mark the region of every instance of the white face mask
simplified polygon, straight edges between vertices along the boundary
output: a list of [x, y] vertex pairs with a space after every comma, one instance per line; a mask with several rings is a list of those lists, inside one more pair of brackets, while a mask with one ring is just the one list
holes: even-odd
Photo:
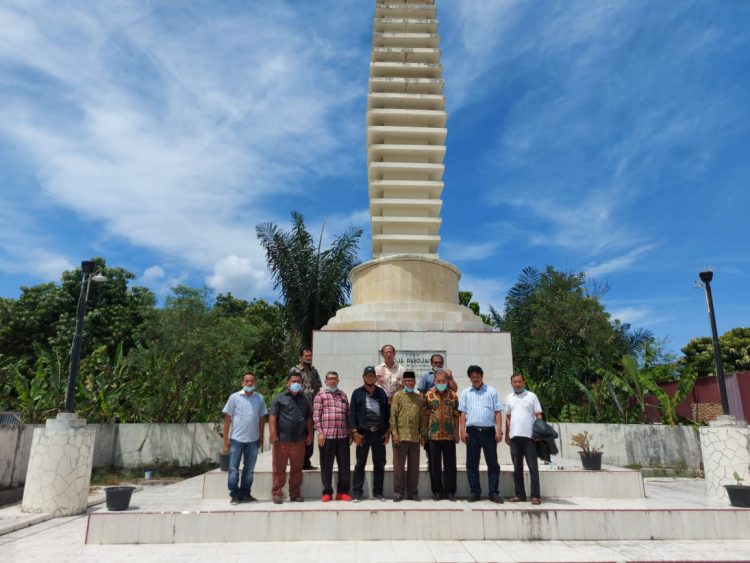
[[243, 391], [245, 391], [247, 393], [253, 392], [255, 390], [255, 386], [253, 385], [251, 386], [243, 386]]
[[301, 383], [296, 382], [291, 384], [289, 388], [292, 393], [297, 393], [301, 391], [302, 387]]
[[330, 392], [336, 392], [338, 389], [338, 387], [336, 386], [326, 386], [326, 389]]

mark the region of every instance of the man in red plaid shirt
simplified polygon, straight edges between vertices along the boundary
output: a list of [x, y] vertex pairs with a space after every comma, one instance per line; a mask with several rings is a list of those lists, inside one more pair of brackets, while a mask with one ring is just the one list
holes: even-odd
[[346, 394], [338, 388], [339, 377], [336, 371], [328, 371], [325, 376], [325, 385], [315, 397], [313, 404], [313, 423], [318, 436], [321, 476], [323, 487], [321, 502], [330, 502], [333, 497], [332, 477], [334, 458], [338, 468], [338, 479], [335, 500], [351, 501], [350, 491], [350, 444], [352, 440], [349, 425], [349, 402]]

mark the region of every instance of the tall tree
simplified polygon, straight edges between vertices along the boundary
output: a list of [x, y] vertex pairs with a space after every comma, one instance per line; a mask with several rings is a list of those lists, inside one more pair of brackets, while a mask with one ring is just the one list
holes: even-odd
[[[750, 370], [750, 327], [737, 327], [726, 332], [719, 337], [719, 341], [724, 371], [730, 373], [735, 371]], [[698, 337], [690, 340], [682, 350], [684, 356], [680, 361], [680, 366], [693, 368], [697, 373], [699, 377], [709, 376], [715, 373], [715, 363], [712, 339], [708, 337]]]
[[351, 289], [348, 272], [355, 266], [359, 241], [363, 230], [350, 227], [342, 234], [336, 236], [328, 249], [322, 250], [322, 229], [317, 244], [305, 227], [303, 215], [293, 210], [291, 232], [285, 232], [276, 225], [269, 222], [257, 225], [256, 233], [266, 253], [267, 264], [273, 276], [275, 289], [280, 289], [287, 315], [292, 329], [299, 333], [303, 343], [311, 344], [313, 331], [321, 328], [342, 307], [347, 304]]
[[515, 369], [527, 375], [545, 402], [546, 409], [554, 416], [572, 412], [571, 408], [586, 403], [582, 417], [591, 417], [602, 420], [617, 416], [616, 410], [605, 400], [607, 393], [596, 370], [609, 370], [620, 362], [622, 355], [630, 352], [636, 342], [648, 340], [646, 333], [630, 337], [630, 326], [611, 321], [599, 299], [603, 288], [589, 286], [583, 273], [572, 274], [558, 271], [549, 266], [542, 272], [532, 266], [523, 269], [516, 284], [508, 291], [500, 327], [511, 332], [514, 363]]

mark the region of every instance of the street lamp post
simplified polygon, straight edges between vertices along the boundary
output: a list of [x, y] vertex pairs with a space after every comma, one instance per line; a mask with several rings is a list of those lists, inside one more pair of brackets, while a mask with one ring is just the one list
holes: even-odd
[[84, 260], [81, 264], [82, 276], [77, 310], [75, 334], [71, 348], [69, 377], [65, 401], [65, 412], [58, 412], [56, 418], [47, 420], [45, 425], [34, 429], [28, 463], [21, 511], [28, 513], [47, 513], [54, 517], [74, 515], [87, 512], [96, 430], [74, 412], [74, 402], [80, 359], [83, 326], [90, 282], [107, 281], [101, 274], [94, 274], [95, 262]]
[[703, 284], [705, 291], [711, 327], [716, 368], [716, 372], [723, 412], [724, 415], [729, 415], [730, 413], [722, 362], [720, 346], [717, 329], [710, 284], [713, 278], [713, 271], [700, 271], [699, 276]]
[[97, 281], [106, 281], [105, 277], [99, 274], [93, 275], [95, 264], [91, 261], [82, 261], [81, 265], [82, 273], [81, 288], [78, 302], [75, 333], [71, 348], [68, 384], [65, 401], [65, 412], [70, 413], [74, 413], [74, 403], [78, 371], [79, 371], [83, 324], [86, 311], [89, 287], [92, 280]]

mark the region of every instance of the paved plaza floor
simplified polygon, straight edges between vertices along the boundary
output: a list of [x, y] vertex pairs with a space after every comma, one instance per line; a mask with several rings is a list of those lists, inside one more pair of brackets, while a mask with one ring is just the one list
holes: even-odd
[[[283, 563], [292, 562], [421, 562], [444, 561], [750, 561], [750, 529], [746, 539], [736, 540], [604, 541], [415, 541], [271, 542], [134, 545], [85, 545], [88, 515], [53, 519], [32, 523], [43, 518], [21, 514], [19, 505], [0, 510], [0, 544], [0, 562], [92, 561], [243, 561]], [[701, 480], [681, 479], [650, 479], [646, 481], [647, 499], [641, 499], [643, 503], [655, 502], [660, 505], [675, 506], [698, 502], [701, 506], [716, 505], [717, 501], [695, 498], [702, 485]], [[135, 493], [131, 505], [154, 508], [159, 504], [173, 505], [180, 499], [186, 502], [202, 484], [202, 477], [197, 477], [174, 485], [149, 487]], [[104, 511], [99, 494], [91, 496], [92, 511]], [[384, 506], [376, 501], [367, 501], [360, 504], [363, 509]], [[621, 502], [615, 499], [598, 499], [601, 504]], [[311, 506], [320, 502], [313, 501], [305, 504]], [[239, 505], [250, 510], [253, 505]], [[432, 505], [424, 501], [425, 509]]]

